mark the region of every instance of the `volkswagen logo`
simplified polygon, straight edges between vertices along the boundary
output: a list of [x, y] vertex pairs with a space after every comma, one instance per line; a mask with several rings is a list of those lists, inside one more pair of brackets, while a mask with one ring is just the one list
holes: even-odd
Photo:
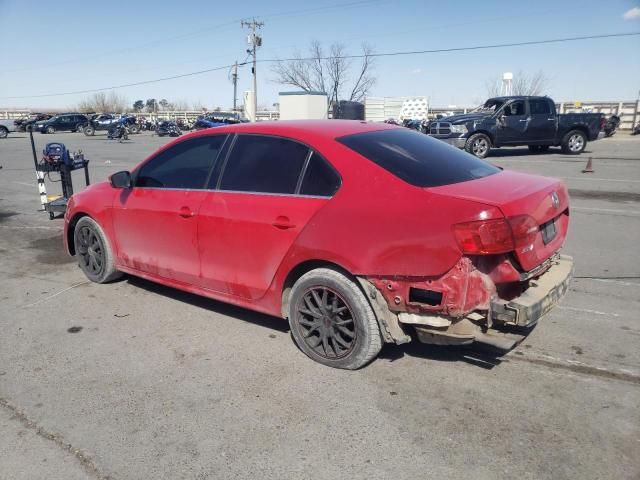
[[556, 209], [559, 208], [560, 203], [559, 198], [556, 192], [554, 190], [551, 194], [551, 200], [553, 205]]

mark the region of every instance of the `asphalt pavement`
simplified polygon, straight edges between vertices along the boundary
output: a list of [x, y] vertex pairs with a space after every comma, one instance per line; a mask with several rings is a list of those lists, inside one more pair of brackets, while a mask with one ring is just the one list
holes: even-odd
[[[489, 160], [506, 168], [558, 177], [566, 180], [572, 199], [570, 234], [564, 252], [575, 257], [576, 276], [564, 301], [513, 351], [500, 357], [487, 350], [438, 347], [412, 343], [402, 346], [387, 345], [373, 364], [356, 372], [328, 369], [306, 358], [293, 344], [285, 321], [160, 286], [131, 276], [110, 285], [90, 284], [62, 247], [61, 222], [40, 211], [28, 135], [14, 133], [0, 142], [0, 470], [0, 479], [320, 479], [404, 479], [427, 478], [468, 479], [636, 479], [640, 477], [640, 268], [640, 139], [620, 131], [616, 136], [590, 144], [581, 156], [565, 156], [553, 148], [548, 154], [530, 155], [527, 149], [497, 149]], [[104, 137], [70, 134], [35, 135], [39, 152], [46, 141], [62, 141], [72, 150], [82, 149], [90, 162], [92, 182], [116, 171], [130, 168], [170, 139], [140, 133], [121, 145]], [[595, 173], [581, 173], [591, 156]], [[74, 178], [77, 190], [83, 183], [79, 172]]]

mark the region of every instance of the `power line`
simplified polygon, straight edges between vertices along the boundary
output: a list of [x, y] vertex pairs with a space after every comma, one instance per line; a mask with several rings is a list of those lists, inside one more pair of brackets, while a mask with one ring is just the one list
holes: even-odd
[[[402, 56], [477, 50], [538, 45], [561, 43], [596, 39], [630, 37], [640, 35], [640, 32], [620, 33], [583, 36], [521, 42], [514, 42], [498, 44], [493, 44], [437, 49], [391, 52], [375, 53], [367, 55], [362, 54], [341, 56], [336, 58], [353, 59], [368, 57], [381, 57]], [[15, 96], [3, 96], [2, 99], [15, 99], [38, 98], [91, 93], [154, 83], [203, 74], [228, 69], [235, 64], [226, 65], [178, 75], [108, 87], [68, 92], [35, 95]], [[301, 58], [261, 59], [256, 61], [260, 63], [273, 63], [289, 61], [306, 61], [325, 60], [334, 57], [302, 57]], [[237, 65], [241, 66], [249, 63], [245, 61]]]
[[613, 38], [640, 35], [640, 32], [631, 32], [627, 33], [622, 33], [582, 36], [543, 40], [482, 45], [465, 47], [457, 47], [425, 50], [405, 51], [367, 54], [347, 55], [336, 57], [304, 58], [262, 59], [257, 62], [278, 62], [302, 60], [300, 61], [323, 60], [331, 58], [354, 59], [368, 57], [382, 57], [399, 56], [423, 54], [478, 50], [487, 49], [547, 44], [586, 40], [592, 39]]
[[[225, 22], [212, 26], [187, 32], [185, 33], [156, 40], [128, 47], [94, 54], [89, 56], [78, 58], [58, 61], [53, 63], [35, 66], [30, 66], [7, 70], [2, 70], [2, 73], [12, 73], [63, 65], [82, 63], [104, 57], [146, 49], [155, 47], [159, 45], [166, 45], [170, 42], [196, 36], [226, 27], [237, 25], [242, 19], [238, 19]], [[275, 18], [293, 16], [310, 13], [311, 14], [339, 8], [339, 9], [358, 7], [373, 3], [379, 3], [386, 0], [360, 0], [347, 3], [331, 4], [331, 5], [284, 12], [268, 15], [259, 16], [259, 18]]]

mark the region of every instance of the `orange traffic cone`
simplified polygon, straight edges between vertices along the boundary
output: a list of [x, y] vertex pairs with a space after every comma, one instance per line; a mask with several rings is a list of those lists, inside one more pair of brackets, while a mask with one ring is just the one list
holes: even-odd
[[582, 171], [582, 173], [594, 173], [592, 162], [592, 157], [589, 157], [586, 166]]

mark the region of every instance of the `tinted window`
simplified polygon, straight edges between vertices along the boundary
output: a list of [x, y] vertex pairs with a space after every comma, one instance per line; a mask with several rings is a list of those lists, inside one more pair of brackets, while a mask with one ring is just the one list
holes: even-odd
[[548, 101], [540, 99], [533, 99], [529, 101], [530, 108], [530, 112], [532, 115], [539, 114], [543, 114], [547, 115], [552, 113], [550, 104]]
[[226, 136], [222, 135], [201, 137], [195, 139], [182, 142], [162, 152], [141, 167], [136, 176], [136, 186], [145, 187], [191, 189], [203, 189], [211, 167], [224, 143]]
[[220, 185], [220, 190], [291, 194], [295, 192], [300, 173], [309, 151], [308, 147], [293, 141], [281, 138], [253, 135], [242, 135], [238, 136], [225, 166]]
[[505, 107], [504, 111], [504, 115], [511, 116], [520, 116], [525, 114], [525, 104], [523, 100], [519, 100], [511, 103]]
[[486, 162], [441, 141], [408, 129], [393, 129], [357, 134], [339, 138], [338, 141], [410, 184], [421, 187], [433, 187], [463, 182], [488, 176], [499, 172], [499, 169]]
[[308, 164], [301, 187], [300, 193], [304, 195], [327, 196], [332, 196], [338, 189], [340, 185], [340, 177], [326, 161], [317, 154], [313, 153]]

